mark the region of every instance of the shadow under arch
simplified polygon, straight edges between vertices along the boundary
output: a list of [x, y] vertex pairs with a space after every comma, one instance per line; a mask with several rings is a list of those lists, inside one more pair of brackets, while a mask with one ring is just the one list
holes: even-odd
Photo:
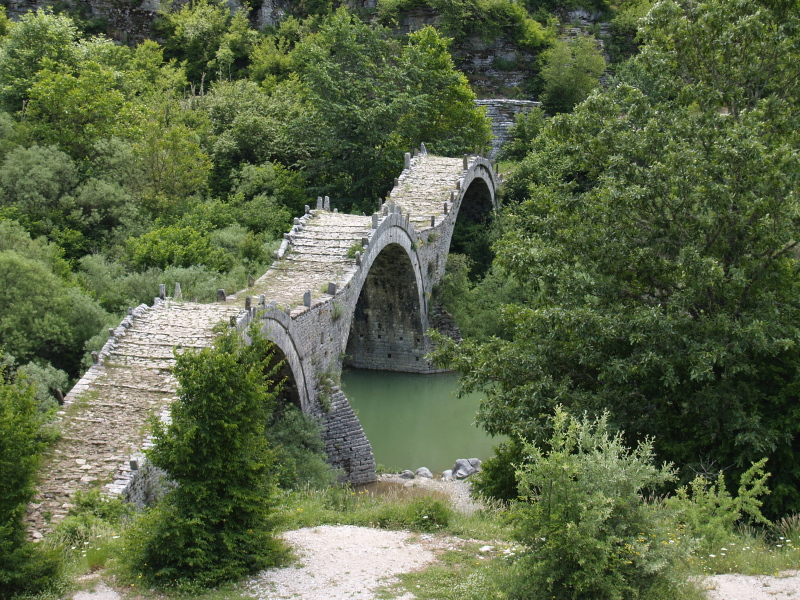
[[496, 208], [495, 198], [487, 183], [483, 178], [475, 177], [463, 194], [460, 203], [450, 242], [449, 253], [463, 254], [470, 258], [471, 264], [469, 275], [473, 281], [483, 277], [491, 266], [494, 256], [491, 246], [491, 238], [490, 229]]
[[410, 238], [409, 249], [396, 242], [388, 243], [378, 251], [368, 268], [351, 319], [347, 337], [344, 366], [367, 369], [412, 372], [424, 372], [430, 369], [424, 358], [426, 351], [424, 332], [427, 325], [425, 299], [421, 292], [422, 280], [417, 260], [412, 262]]

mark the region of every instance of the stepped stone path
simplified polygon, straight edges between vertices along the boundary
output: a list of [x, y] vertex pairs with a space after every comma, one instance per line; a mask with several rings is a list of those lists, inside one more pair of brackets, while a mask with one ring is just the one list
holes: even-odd
[[[278, 305], [302, 312], [304, 291], [311, 291], [312, 302], [328, 299], [328, 283], [335, 283], [338, 290], [356, 271], [355, 259], [347, 256], [353, 246], [368, 238], [371, 232], [372, 216], [355, 215], [314, 210], [288, 236], [287, 251], [256, 284], [255, 288], [247, 291], [253, 295], [264, 294], [267, 301], [275, 301]], [[455, 189], [459, 177], [462, 173], [463, 159], [422, 155], [414, 159], [414, 168], [404, 171], [386, 201], [401, 206], [403, 213], [408, 213], [416, 231], [420, 232], [430, 228], [432, 215], [437, 225], [444, 216], [442, 203], [450, 199], [450, 192]]]
[[[304, 311], [303, 294], [308, 289], [315, 300], [328, 300], [328, 283], [335, 283], [339, 289], [357, 270], [356, 259], [348, 257], [348, 250], [372, 234], [373, 217], [343, 214], [313, 209], [295, 224], [271, 268], [253, 287], [212, 305], [158, 299], [152, 308], [141, 304], [114, 331], [95, 364], [69, 393], [59, 417], [62, 438], [49, 449], [40, 472], [37, 497], [29, 508], [27, 519], [29, 537], [39, 540], [69, 511], [77, 491], [98, 487], [108, 494], [119, 494], [131, 478], [131, 459], [147, 445], [148, 418], [166, 412], [176, 393], [176, 382], [171, 373], [175, 348], [200, 348], [210, 345], [215, 337], [214, 327], [220, 323], [229, 323], [243, 312], [245, 295], [264, 296], [264, 302], [273, 301], [294, 316]], [[423, 155], [414, 158], [401, 177], [386, 202], [400, 206], [419, 232], [431, 227], [431, 216], [438, 224], [444, 217], [443, 204], [451, 199], [463, 170], [463, 160]]]

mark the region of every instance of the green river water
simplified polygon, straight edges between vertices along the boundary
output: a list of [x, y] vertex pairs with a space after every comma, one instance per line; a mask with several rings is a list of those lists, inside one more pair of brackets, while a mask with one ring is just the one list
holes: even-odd
[[415, 469], [425, 466], [435, 473], [451, 468], [456, 459], [477, 457], [483, 460], [492, 455], [492, 447], [500, 442], [499, 438], [491, 438], [474, 424], [474, 417], [481, 397], [478, 393], [456, 399], [457, 378], [456, 374], [425, 375], [351, 369], [343, 374], [342, 387], [358, 417], [373, 448], [376, 462], [392, 470]]

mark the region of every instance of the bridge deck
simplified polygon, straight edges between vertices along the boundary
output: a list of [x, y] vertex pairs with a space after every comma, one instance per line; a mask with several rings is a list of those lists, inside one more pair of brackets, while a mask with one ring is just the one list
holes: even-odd
[[[314, 299], [326, 299], [328, 282], [341, 286], [356, 269], [355, 260], [346, 255], [355, 242], [371, 235], [372, 217], [314, 211], [300, 231], [292, 230], [290, 250], [251, 288], [223, 303], [202, 305], [190, 303], [165, 302], [148, 309], [138, 309], [128, 328], [118, 326], [116, 344], [106, 345], [107, 355], [102, 363], [92, 367], [67, 396], [67, 404], [60, 415], [62, 439], [49, 450], [40, 473], [37, 499], [28, 512], [28, 523], [31, 537], [39, 538], [66, 514], [76, 490], [103, 486], [108, 493], [119, 492], [130, 472], [128, 462], [132, 454], [139, 452], [145, 443], [148, 417], [161, 412], [175, 396], [176, 382], [169, 372], [174, 362], [173, 347], [187, 348], [208, 346], [214, 338], [213, 327], [220, 322], [226, 322], [243, 308], [244, 296], [264, 294], [267, 300], [292, 309], [302, 306], [304, 291], [310, 290]], [[414, 158], [411, 170], [404, 170], [389, 200], [400, 205], [404, 213], [409, 212], [417, 232], [429, 228], [431, 215], [439, 222], [442, 217], [442, 203], [449, 200], [463, 171], [463, 160], [426, 155]]]
[[430, 217], [435, 216], [438, 222], [443, 216], [443, 202], [449, 200], [451, 191], [456, 189], [457, 182], [462, 174], [463, 159], [440, 157], [428, 155], [417, 158], [413, 169], [405, 171], [398, 180], [398, 186], [392, 190], [390, 198], [401, 206], [405, 212], [411, 212], [411, 220], [417, 230], [423, 230], [430, 227]]

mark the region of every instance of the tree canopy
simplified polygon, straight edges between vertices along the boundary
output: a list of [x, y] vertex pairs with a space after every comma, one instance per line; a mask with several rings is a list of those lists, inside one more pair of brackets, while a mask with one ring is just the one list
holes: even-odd
[[[559, 402], [573, 412], [611, 410], [613, 422], [635, 440], [655, 435], [658, 457], [676, 462], [687, 479], [693, 473], [728, 470], [737, 475], [761, 457], [770, 457], [773, 492], [766, 505], [773, 514], [800, 508], [796, 400], [800, 373], [800, 313], [797, 252], [799, 168], [797, 150], [797, 94], [788, 93], [798, 82], [797, 16], [788, 19], [751, 0], [690, 2], [663, 0], [651, 12], [641, 33], [646, 43], [621, 81], [607, 91], [595, 93], [572, 113], [552, 119], [535, 142], [510, 188], [524, 199], [509, 215], [510, 225], [496, 245], [497, 265], [526, 285], [525, 302], [505, 308], [504, 320], [512, 339], [450, 346], [439, 354], [464, 373], [466, 387], [487, 390], [479, 418], [489, 432], [542, 440], [546, 417]], [[764, 58], [758, 70], [740, 58], [751, 53]]]

